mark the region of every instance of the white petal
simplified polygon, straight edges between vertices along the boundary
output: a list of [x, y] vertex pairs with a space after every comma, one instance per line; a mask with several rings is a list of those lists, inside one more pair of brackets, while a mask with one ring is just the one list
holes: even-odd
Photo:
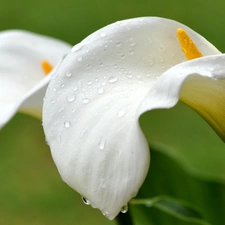
[[225, 96], [224, 92], [225, 88], [225, 55], [208, 56], [185, 62], [173, 67], [164, 73], [143, 100], [136, 115], [141, 115], [143, 112], [154, 109], [167, 108], [171, 108], [178, 102], [179, 98], [198, 112], [201, 116], [205, 118], [209, 124], [213, 127], [223, 140], [225, 140]]
[[39, 94], [38, 102], [33, 103], [36, 104], [34, 109], [30, 110], [31, 105], [24, 103], [24, 106], [31, 111], [38, 110], [34, 113], [41, 112], [42, 101], [49, 78], [45, 78], [41, 65], [42, 60], [47, 60], [52, 66], [56, 66], [65, 54], [69, 52], [72, 47], [67, 44], [55, 39], [23, 31], [5, 31], [0, 33], [0, 105], [1, 109], [0, 116], [0, 128], [13, 116], [24, 101], [41, 88], [43, 92]]
[[176, 29], [181, 27], [185, 29], [194, 40], [203, 54], [219, 54], [220, 52], [203, 38], [187, 27], [177, 22], [160, 18], [139, 18], [118, 22], [108, 26], [94, 33], [72, 49], [72, 53], [67, 56], [57, 70], [55, 79], [50, 82], [44, 105], [43, 116], [43, 124], [47, 140], [50, 146], [54, 160], [63, 180], [85, 197], [89, 199], [93, 206], [98, 208], [110, 219], [114, 218], [120, 210], [137, 192], [144, 180], [149, 166], [149, 152], [147, 143], [138, 124], [137, 110], [141, 101], [154, 84], [157, 78], [170, 67], [185, 60], [184, 56], [176, 36]]

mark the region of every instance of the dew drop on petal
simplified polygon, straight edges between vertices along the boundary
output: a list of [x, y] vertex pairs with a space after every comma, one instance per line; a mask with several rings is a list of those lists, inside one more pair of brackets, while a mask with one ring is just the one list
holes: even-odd
[[86, 84], [91, 85], [92, 84], [92, 80], [90, 80], [86, 82], [88, 83]]
[[82, 130], [80, 136], [81, 137], [83, 137], [86, 133], [88, 130], [86, 128]]
[[121, 213], [126, 213], [128, 210], [128, 205], [126, 205], [121, 208]]
[[77, 61], [81, 62], [83, 59], [82, 55], [81, 57], [80, 55], [77, 59]]
[[160, 45], [159, 49], [160, 49], [161, 52], [165, 51], [165, 46], [164, 45]]
[[69, 77], [68, 78], [72, 76], [72, 73], [68, 71], [68, 73], [67, 71], [65, 75], [67, 76], [65, 77]]
[[110, 76], [112, 77], [109, 77], [108, 82], [111, 83], [115, 83], [117, 80], [118, 79], [114, 76]]
[[164, 61], [163, 57], [159, 57], [159, 62], [163, 63], [162, 62]]
[[64, 127], [67, 128], [69, 128], [71, 124], [69, 121], [65, 121], [64, 123]]
[[98, 145], [100, 150], [104, 150], [106, 144], [106, 140], [105, 139], [101, 139]]
[[85, 104], [89, 103], [90, 100], [87, 98], [83, 98], [82, 102]]
[[153, 60], [149, 60], [149, 64], [151, 67], [154, 63]]
[[104, 89], [102, 88], [100, 88], [96, 91], [100, 94], [103, 94], [104, 93]]
[[121, 108], [120, 109], [117, 113], [117, 117], [119, 117], [119, 118], [124, 116], [129, 110], [130, 109], [129, 106], [125, 105], [127, 106], [124, 106]]
[[82, 196], [82, 200], [84, 204], [89, 205], [91, 204], [89, 200], [86, 198]]
[[101, 188], [105, 189], [106, 187], [106, 179], [102, 178], [100, 180], [100, 184]]
[[107, 34], [104, 32], [100, 33], [101, 38], [102, 37], [105, 37]]
[[119, 41], [117, 41], [116, 44], [117, 47], [120, 47], [121, 46], [121, 42]]
[[68, 103], [69, 102], [73, 102], [75, 99], [76, 98], [75, 95], [69, 95], [67, 98]]
[[150, 44], [152, 44], [152, 41], [149, 37], [148, 42]]
[[129, 40], [130, 46], [135, 46], [136, 43], [134, 38], [131, 37]]

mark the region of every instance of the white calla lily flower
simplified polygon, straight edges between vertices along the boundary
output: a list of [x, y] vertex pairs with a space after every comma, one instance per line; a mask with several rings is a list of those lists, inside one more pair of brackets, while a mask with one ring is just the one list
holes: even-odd
[[7, 123], [18, 110], [35, 116], [41, 118], [42, 114], [43, 97], [44, 97], [46, 89], [50, 79], [50, 70], [55, 68], [65, 55], [67, 53], [71, 50], [71, 46], [61, 41], [51, 38], [24, 31], [14, 30], [6, 31], [0, 32], [0, 108], [1, 106], [0, 115], [0, 129]]
[[[162, 18], [149, 17], [126, 20], [118, 22], [105, 27], [93, 33], [72, 49], [55, 72], [54, 78], [50, 83], [46, 95], [43, 110], [43, 124], [47, 140], [50, 146], [53, 158], [61, 176], [64, 181], [88, 200], [91, 205], [101, 210], [106, 217], [112, 220], [138, 191], [146, 176], [150, 160], [148, 144], [140, 128], [138, 121], [140, 115], [148, 110], [173, 107], [180, 99], [196, 110], [213, 126], [220, 136], [224, 138], [225, 124], [225, 97], [224, 93], [225, 81], [225, 55], [221, 54], [217, 49], [201, 36], [186, 26], [177, 22]], [[187, 61], [186, 58], [194, 60]]]

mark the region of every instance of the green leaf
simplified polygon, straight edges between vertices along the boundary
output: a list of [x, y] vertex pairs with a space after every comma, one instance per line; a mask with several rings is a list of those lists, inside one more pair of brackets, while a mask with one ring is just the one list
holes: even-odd
[[[194, 205], [201, 210], [203, 218], [209, 223], [214, 225], [221, 224], [225, 224], [225, 183], [220, 179], [214, 179], [214, 180], [198, 176], [191, 171], [189, 171], [182, 157], [167, 154], [167, 151], [160, 147], [151, 147], [151, 164], [149, 172], [145, 181], [139, 192], [137, 197], [146, 199], [153, 198], [156, 196], [169, 196], [173, 199], [181, 199], [185, 202], [190, 202], [190, 206]], [[165, 201], [163, 205], [162, 204], [149, 208], [143, 205], [131, 205], [130, 209], [131, 209], [134, 216], [135, 224], [139, 225], [193, 225], [199, 224], [199, 221], [181, 220], [180, 218], [172, 216], [171, 213], [165, 213]], [[169, 208], [168, 206], [166, 210], [171, 209], [171, 203]], [[160, 210], [158, 210], [160, 206]]]
[[144, 205], [147, 207], [154, 207], [162, 211], [182, 220], [190, 222], [195, 222], [199, 224], [204, 224], [204, 225], [208, 224], [203, 218], [199, 210], [195, 207], [189, 203], [169, 197], [165, 196], [158, 196], [153, 198], [147, 199], [136, 199], [132, 200], [130, 204], [137, 205]]

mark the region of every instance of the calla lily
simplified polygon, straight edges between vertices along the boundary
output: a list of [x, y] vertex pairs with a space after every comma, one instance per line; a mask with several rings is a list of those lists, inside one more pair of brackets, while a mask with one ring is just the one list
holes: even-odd
[[146, 176], [150, 160], [148, 144], [140, 128], [138, 121], [141, 114], [152, 109], [171, 108], [177, 103], [179, 99], [189, 105], [204, 117], [224, 140], [225, 129], [225, 97], [224, 93], [225, 83], [225, 55], [221, 54], [216, 48], [200, 35], [184, 25], [174, 21], [162, 18], [148, 17], [121, 21], [102, 28], [89, 36], [73, 48], [57, 69], [49, 85], [43, 109], [43, 124], [47, 140], [50, 146], [53, 158], [63, 180], [85, 198], [87, 203], [101, 210], [106, 217], [113, 219], [121, 210], [126, 212], [124, 208], [131, 198], [136, 195]]
[[24, 112], [36, 116], [40, 118], [42, 114], [43, 97], [44, 97], [47, 86], [50, 79], [50, 72], [52, 68], [54, 69], [64, 56], [64, 55], [70, 51], [71, 46], [61, 41], [51, 38], [39, 35], [24, 31], [14, 30], [8, 31], [0, 32], [0, 108], [1, 106], [0, 115], [0, 129], [12, 118], [19, 108], [21, 112]]

